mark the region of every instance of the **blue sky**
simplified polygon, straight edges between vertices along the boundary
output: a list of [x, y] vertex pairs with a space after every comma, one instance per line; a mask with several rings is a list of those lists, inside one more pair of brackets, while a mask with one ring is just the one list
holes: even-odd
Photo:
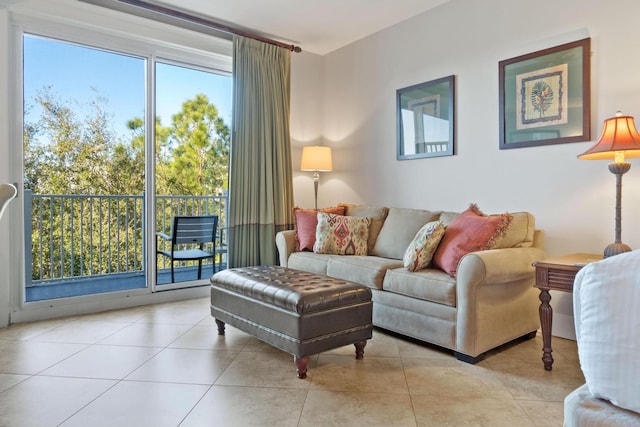
[[[127, 120], [137, 117], [144, 117], [145, 61], [141, 58], [117, 54], [38, 37], [24, 36], [24, 100], [27, 105], [33, 105], [37, 92], [48, 86], [52, 86], [53, 93], [59, 95], [63, 100], [77, 102], [80, 107], [95, 98], [94, 87], [100, 96], [108, 99], [107, 110], [113, 114], [113, 128], [117, 133], [125, 136], [129, 135], [126, 125]], [[182, 103], [200, 93], [204, 93], [215, 106], [227, 125], [231, 124], [231, 77], [165, 64], [159, 64], [156, 73], [157, 88], [156, 103], [156, 113], [161, 117], [163, 126], [171, 125], [171, 116], [181, 110]], [[26, 119], [33, 122], [40, 113], [35, 107]], [[81, 107], [76, 111], [81, 115]]]

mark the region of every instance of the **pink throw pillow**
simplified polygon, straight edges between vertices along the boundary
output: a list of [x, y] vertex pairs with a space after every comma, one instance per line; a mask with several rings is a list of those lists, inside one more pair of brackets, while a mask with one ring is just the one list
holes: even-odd
[[471, 204], [469, 208], [458, 216], [449, 224], [433, 258], [434, 264], [451, 276], [455, 277], [458, 264], [462, 257], [471, 252], [490, 249], [494, 246], [498, 238], [504, 234], [509, 226], [513, 217], [507, 213], [489, 216], [484, 215], [475, 204]]
[[331, 214], [344, 215], [346, 207], [342, 206], [321, 209], [317, 211], [298, 208], [297, 207], [293, 209], [294, 221], [294, 227], [296, 235], [296, 251], [313, 251], [313, 247], [316, 239], [317, 215], [318, 212], [331, 213]]

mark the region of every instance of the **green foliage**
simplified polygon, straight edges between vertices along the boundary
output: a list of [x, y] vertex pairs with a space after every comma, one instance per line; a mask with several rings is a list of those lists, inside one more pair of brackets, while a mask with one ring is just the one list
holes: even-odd
[[[67, 197], [42, 199], [32, 207], [32, 235], [33, 279], [80, 276], [141, 269], [142, 226], [143, 208], [142, 197], [145, 180], [145, 126], [142, 118], [132, 118], [125, 124], [130, 132], [129, 138], [119, 136], [111, 129], [113, 116], [108, 111], [108, 101], [97, 94], [87, 105], [79, 105], [54, 93], [52, 87], [46, 87], [39, 92], [33, 101], [42, 113], [34, 123], [25, 123], [23, 136], [25, 188], [38, 195], [63, 195]], [[182, 110], [173, 116], [171, 126], [163, 126], [158, 116], [155, 122], [155, 140], [156, 195], [209, 196], [222, 194], [228, 176], [230, 132], [228, 127], [205, 95], [199, 94], [182, 104]], [[159, 216], [173, 214], [171, 205], [159, 210]], [[112, 203], [108, 196], [120, 196]]]

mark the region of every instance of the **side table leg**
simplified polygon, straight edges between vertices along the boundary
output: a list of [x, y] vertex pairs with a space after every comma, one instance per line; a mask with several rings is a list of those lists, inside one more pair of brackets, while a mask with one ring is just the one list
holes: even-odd
[[364, 355], [364, 349], [366, 345], [367, 341], [363, 340], [355, 343], [354, 344], [356, 351], [356, 359], [363, 359]]
[[217, 319], [215, 319], [215, 322], [217, 326], [218, 330], [218, 335], [225, 335], [225, 323]]
[[294, 361], [296, 365], [297, 371], [297, 375], [299, 379], [304, 379], [306, 378], [307, 368], [309, 361], [309, 357], [305, 356], [301, 358], [294, 356]]
[[539, 312], [542, 332], [543, 340], [543, 351], [542, 362], [543, 360], [545, 370], [552, 370], [552, 367], [554, 360], [552, 356], [552, 352], [551, 339], [553, 312], [550, 302], [551, 298], [549, 290], [541, 289], [539, 297], [541, 304], [539, 308]]

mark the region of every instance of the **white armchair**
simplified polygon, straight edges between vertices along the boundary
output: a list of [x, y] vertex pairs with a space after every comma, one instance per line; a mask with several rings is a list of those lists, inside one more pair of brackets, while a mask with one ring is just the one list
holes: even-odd
[[564, 399], [565, 426], [640, 426], [640, 249], [587, 265], [577, 275], [574, 284], [574, 315], [579, 357], [586, 384], [575, 390]]
[[0, 184], [0, 218], [1, 218], [8, 204], [11, 200], [17, 196], [17, 188], [12, 184]]

